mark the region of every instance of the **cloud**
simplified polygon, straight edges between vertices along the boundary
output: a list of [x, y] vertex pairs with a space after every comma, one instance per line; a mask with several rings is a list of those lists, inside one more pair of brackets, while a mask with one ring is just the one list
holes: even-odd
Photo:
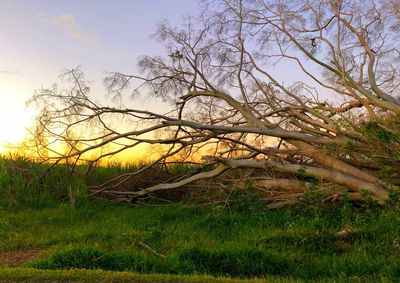
[[19, 71], [13, 70], [0, 70], [0, 75], [15, 75], [19, 73]]
[[48, 17], [44, 12], [40, 11], [37, 14], [38, 18], [44, 22], [49, 23], [60, 28], [72, 37], [82, 42], [87, 45], [94, 45], [97, 41], [97, 37], [95, 32], [93, 31], [82, 30], [81, 26], [77, 20], [73, 15], [69, 14], [62, 14], [56, 17]]

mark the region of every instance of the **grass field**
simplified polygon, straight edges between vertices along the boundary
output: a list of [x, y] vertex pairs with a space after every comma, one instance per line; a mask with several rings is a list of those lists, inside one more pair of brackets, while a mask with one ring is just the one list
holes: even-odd
[[[343, 208], [339, 210], [322, 211], [318, 213], [298, 211], [292, 209], [276, 211], [254, 210], [245, 210], [241, 207], [219, 207], [213, 208], [187, 207], [177, 204], [158, 207], [142, 207], [112, 206], [102, 203], [90, 203], [86, 207], [78, 209], [65, 205], [54, 208], [40, 209], [4, 210], [0, 211], [0, 250], [4, 253], [32, 252], [38, 254], [38, 258], [16, 264], [3, 260], [0, 278], [10, 278], [15, 265], [33, 269], [18, 269], [21, 274], [45, 275], [36, 270], [91, 269], [134, 272], [141, 274], [198, 275], [205, 274], [215, 276], [243, 278], [264, 277], [304, 280], [314, 279], [320, 281], [349, 278], [363, 280], [400, 281], [400, 216], [396, 209], [365, 209]], [[358, 230], [343, 240], [339, 240], [333, 235], [347, 225]], [[59, 273], [49, 272], [49, 277], [59, 274], [69, 275], [60, 271]]]
[[[256, 201], [251, 192], [232, 195], [240, 201], [228, 206], [216, 206], [206, 207], [185, 203], [176, 203], [160, 206], [133, 207], [88, 200], [85, 183], [80, 178], [70, 179], [63, 166], [58, 167], [44, 179], [39, 177], [44, 168], [23, 159], [4, 159], [0, 160], [0, 282], [69, 282], [240, 282], [293, 282], [313, 281], [320, 282], [400, 282], [400, 219], [398, 195], [394, 195], [391, 202], [386, 207], [379, 207], [372, 203], [366, 202], [357, 208], [346, 202], [340, 205], [326, 206], [317, 195], [309, 194], [300, 205], [270, 212]], [[96, 171], [95, 179], [101, 180], [130, 169], [114, 165]], [[353, 231], [347, 236], [339, 239], [335, 234], [346, 228]]]

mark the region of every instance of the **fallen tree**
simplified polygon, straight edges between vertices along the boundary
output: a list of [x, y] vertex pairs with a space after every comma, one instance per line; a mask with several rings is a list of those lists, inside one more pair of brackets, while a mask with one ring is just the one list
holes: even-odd
[[[37, 92], [32, 100], [43, 107], [36, 133], [36, 145], [39, 155], [56, 162], [64, 161], [75, 164], [83, 160], [93, 164], [107, 157], [144, 144], [163, 145], [163, 154], [137, 171], [120, 176], [98, 186], [91, 187], [92, 196], [106, 193], [131, 202], [163, 190], [175, 189], [240, 168], [258, 169], [257, 180], [252, 185], [263, 187], [279, 187], [289, 192], [292, 185], [297, 194], [307, 191], [306, 178], [312, 179], [321, 188], [336, 187], [330, 193], [337, 194], [338, 190], [359, 201], [365, 193], [378, 202], [386, 202], [390, 189], [399, 184], [400, 154], [400, 110], [399, 87], [400, 52], [398, 46], [400, 23], [400, 6], [398, 1], [388, 0], [372, 1], [308, 0], [286, 1], [258, 1], [222, 0], [204, 4], [200, 18], [188, 18], [183, 28], [174, 28], [165, 22], [158, 26], [158, 39], [165, 43], [169, 55], [165, 58], [144, 56], [139, 59], [140, 75], [133, 75], [116, 72], [109, 74], [104, 81], [110, 93], [117, 97], [133, 93], [137, 95], [152, 95], [170, 102], [171, 110], [164, 114], [137, 109], [100, 106], [90, 97], [88, 84], [79, 69], [70, 70], [65, 75], [73, 85], [67, 90], [47, 89]], [[180, 162], [191, 161], [194, 153], [204, 154], [202, 166], [210, 167], [206, 172], [200, 170], [181, 179], [121, 192], [119, 186], [158, 164], [168, 164], [171, 160]], [[129, 126], [122, 127], [114, 122], [123, 117]], [[53, 143], [64, 144], [62, 152], [54, 148]], [[250, 173], [244, 178], [253, 178]]]

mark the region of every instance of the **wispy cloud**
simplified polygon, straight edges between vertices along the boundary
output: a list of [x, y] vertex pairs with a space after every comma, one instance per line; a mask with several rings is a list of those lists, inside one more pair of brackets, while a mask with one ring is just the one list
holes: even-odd
[[0, 70], [0, 75], [15, 75], [19, 73], [19, 71], [13, 70]]
[[82, 42], [87, 45], [94, 45], [97, 41], [97, 37], [95, 31], [83, 30], [80, 25], [80, 24], [74, 16], [70, 14], [62, 14], [58, 16], [54, 17], [50, 17], [40, 10], [37, 14], [38, 18], [47, 23], [49, 23], [60, 28], [72, 37]]

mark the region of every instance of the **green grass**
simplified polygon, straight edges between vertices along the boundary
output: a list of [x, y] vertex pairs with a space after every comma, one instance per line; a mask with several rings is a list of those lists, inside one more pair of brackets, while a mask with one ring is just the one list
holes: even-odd
[[[0, 158], [0, 251], [45, 251], [40, 258], [16, 268], [0, 262], [0, 281], [46, 281], [62, 280], [110, 281], [115, 277], [118, 282], [136, 280], [143, 282], [213, 282], [205, 275], [217, 277], [224, 282], [230, 277], [237, 279], [263, 278], [270, 282], [294, 282], [298, 281], [337, 282], [387, 282], [400, 280], [400, 215], [399, 210], [400, 196], [398, 191], [393, 191], [391, 200], [385, 208], [366, 201], [358, 209], [345, 202], [342, 206], [327, 206], [316, 193], [306, 194], [300, 206], [268, 212], [257, 200], [251, 190], [234, 192], [230, 197], [238, 201], [229, 206], [204, 207], [180, 203], [161, 206], [134, 207], [89, 201], [87, 197], [87, 182], [99, 183], [124, 172], [137, 169], [139, 165], [122, 166], [115, 164], [97, 168], [84, 179], [82, 175], [71, 176], [66, 165], [55, 166], [50, 173], [42, 177], [47, 166], [34, 163], [24, 158]], [[167, 173], [155, 168], [153, 172], [158, 178], [163, 174], [180, 174], [192, 170], [193, 166], [174, 166]], [[343, 240], [338, 240], [333, 234], [350, 225], [358, 230]]]
[[27, 157], [0, 156], [0, 208], [18, 208], [29, 207], [34, 208], [55, 207], [59, 205], [60, 201], [67, 201], [79, 205], [86, 202], [87, 198], [87, 191], [85, 179], [80, 175], [71, 175], [68, 168], [65, 164], [53, 167], [49, 174], [45, 174], [49, 168], [48, 164], [41, 164], [33, 162]]
[[64, 282], [68, 281], [81, 282], [138, 282], [142, 283], [147, 282], [169, 282], [173, 283], [177, 282], [186, 283], [200, 283], [204, 282], [217, 283], [234, 283], [232, 282], [245, 283], [249, 282], [259, 283], [266, 282], [270, 283], [301, 282], [301, 281], [288, 278], [269, 277], [266, 279], [245, 279], [241, 280], [228, 278], [215, 277], [204, 275], [193, 275], [189, 276], [181, 275], [151, 274], [140, 274], [129, 272], [121, 272], [97, 270], [74, 269], [66, 270], [41, 270], [30, 268], [4, 268], [0, 270], [0, 282]]
[[[134, 172], [143, 166], [141, 162], [129, 164], [109, 163], [102, 166], [94, 166], [87, 172], [88, 166], [81, 164], [74, 167], [72, 173], [72, 167], [65, 164], [58, 164], [54, 166], [49, 171], [49, 164], [42, 164], [35, 162], [28, 158], [23, 156], [5, 156], [0, 155], [0, 208], [10, 209], [27, 208], [42, 208], [57, 207], [60, 202], [69, 203], [76, 207], [83, 206], [87, 203], [87, 187], [91, 185], [99, 185], [119, 175], [130, 172]], [[152, 185], [155, 182], [160, 182], [196, 169], [196, 165], [184, 164], [176, 164], [168, 167], [168, 170], [159, 165], [154, 166], [147, 172], [141, 175], [140, 179], [142, 183], [134, 184], [128, 182], [125, 186], [131, 189], [133, 184], [140, 187]], [[118, 189], [123, 190], [127, 188], [122, 187]]]
[[30, 268], [0, 268], [0, 282], [88, 282], [124, 282], [139, 283], [152, 282], [163, 283], [167, 282], [188, 283], [201, 283], [205, 282], [216, 283], [288, 283], [313, 282], [345, 282], [360, 283], [371, 282], [375, 283], [380, 282], [393, 282], [389, 279], [381, 276], [377, 276], [373, 278], [361, 277], [354, 277], [348, 278], [343, 276], [335, 279], [324, 278], [319, 280], [304, 280], [289, 278], [269, 276], [265, 278], [243, 279], [218, 277], [214, 277], [205, 275], [177, 275], [155, 274], [140, 274], [129, 272], [121, 272], [97, 270], [76, 269], [64, 270], [41, 270]]
[[[321, 211], [317, 213], [291, 209], [276, 211], [266, 211], [262, 209], [247, 211], [241, 207], [219, 208], [184, 207], [178, 204], [156, 207], [144, 207], [112, 206], [102, 203], [91, 203], [84, 207], [77, 209], [67, 205], [44, 209], [0, 210], [0, 250], [46, 249], [44, 256], [27, 265], [40, 269], [99, 269], [117, 271], [127, 271], [145, 274], [149, 273], [186, 275], [205, 274], [216, 276], [245, 278], [260, 277], [292, 278], [302, 280], [319, 280], [347, 278], [360, 278], [372, 280], [400, 280], [400, 215], [396, 209], [390, 208], [355, 209], [350, 207]], [[358, 231], [343, 241], [338, 241], [333, 234], [346, 226], [356, 227]], [[160, 257], [138, 243], [139, 240], [166, 257]]]

